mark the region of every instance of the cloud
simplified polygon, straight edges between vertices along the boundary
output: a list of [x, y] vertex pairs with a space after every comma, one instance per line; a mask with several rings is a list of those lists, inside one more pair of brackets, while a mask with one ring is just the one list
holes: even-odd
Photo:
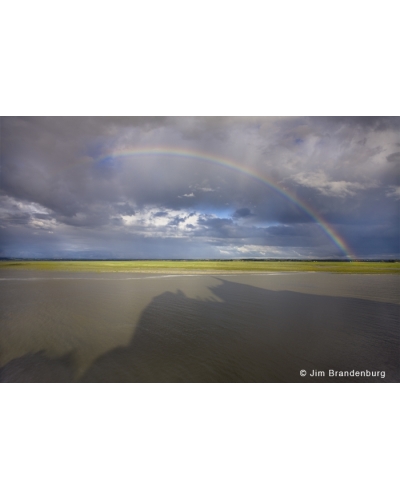
[[[206, 258], [225, 256], [260, 255], [268, 248], [267, 255], [298, 256], [344, 256], [340, 250], [307, 212], [271, 187], [275, 185], [297, 198], [330, 224], [359, 254], [392, 255], [399, 251], [392, 233], [398, 231], [398, 213], [400, 157], [399, 148], [399, 118], [393, 117], [169, 117], [4, 117], [2, 121], [2, 145], [0, 199], [0, 251], [2, 256], [34, 255], [38, 256], [89, 255], [106, 258], [121, 256], [125, 258], [191, 256]], [[226, 159], [220, 163], [183, 155], [117, 155], [112, 152], [155, 148], [196, 151], [199, 155]], [[374, 233], [389, 235], [379, 248], [372, 242]], [[239, 168], [227, 167], [230, 162]]]
[[303, 186], [317, 189], [322, 195], [341, 197], [357, 195], [357, 191], [366, 189], [366, 186], [358, 182], [343, 181], [333, 181], [329, 179], [326, 173], [320, 170], [321, 171], [306, 173], [300, 172], [291, 176], [291, 178], [298, 184]]
[[395, 198], [400, 199], [400, 186], [391, 186], [390, 185], [389, 190], [386, 194], [386, 196], [390, 197], [394, 197]]
[[396, 162], [400, 163], [400, 152], [395, 152], [397, 153], [393, 153], [388, 156], [387, 157], [387, 161], [390, 162]]
[[248, 217], [254, 215], [249, 208], [240, 208], [235, 211], [233, 215], [234, 218], [241, 218]]

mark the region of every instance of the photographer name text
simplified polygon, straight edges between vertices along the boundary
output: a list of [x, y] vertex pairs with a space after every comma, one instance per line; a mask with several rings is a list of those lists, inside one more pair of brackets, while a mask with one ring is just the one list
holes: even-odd
[[341, 377], [372, 377], [385, 378], [385, 371], [367, 370], [345, 370], [343, 371], [330, 369], [326, 371], [324, 370], [313, 370], [309, 373], [305, 370], [300, 370], [300, 375], [303, 377], [307, 376], [312, 377]]

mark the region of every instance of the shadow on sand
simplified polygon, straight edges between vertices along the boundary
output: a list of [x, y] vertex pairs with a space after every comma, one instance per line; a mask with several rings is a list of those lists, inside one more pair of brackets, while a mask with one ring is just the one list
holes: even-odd
[[[98, 358], [80, 378], [76, 381], [73, 353], [56, 359], [48, 358], [44, 352], [29, 354], [13, 360], [0, 369], [0, 382], [274, 382], [399, 382], [399, 306], [360, 299], [322, 296], [286, 291], [271, 291], [219, 279], [221, 284], [211, 290], [221, 301], [205, 301], [188, 298], [181, 292], [175, 293], [167, 292], [157, 296], [143, 312], [129, 344], [111, 350]], [[339, 370], [374, 370], [385, 371], [385, 378], [328, 378], [328, 369]], [[299, 370], [307, 370], [309, 375], [313, 370], [326, 371], [326, 377], [300, 377]]]

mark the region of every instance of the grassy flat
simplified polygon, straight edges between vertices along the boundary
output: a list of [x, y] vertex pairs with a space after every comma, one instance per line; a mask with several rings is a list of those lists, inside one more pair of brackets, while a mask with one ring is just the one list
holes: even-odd
[[335, 262], [301, 261], [288, 262], [282, 261], [267, 262], [263, 261], [174, 261], [170, 260], [160, 261], [144, 261], [0, 261], [0, 270], [19, 270], [85, 272], [145, 272], [149, 273], [166, 272], [180, 273], [189, 271], [194, 273], [225, 272], [306, 272], [360, 273], [371, 274], [400, 274], [400, 262]]

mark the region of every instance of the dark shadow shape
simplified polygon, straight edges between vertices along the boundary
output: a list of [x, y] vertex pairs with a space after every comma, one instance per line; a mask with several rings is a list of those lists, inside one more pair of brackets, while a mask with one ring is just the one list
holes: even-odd
[[[129, 345], [111, 350], [97, 359], [80, 380], [84, 382], [399, 382], [399, 306], [390, 304], [360, 299], [322, 296], [285, 291], [272, 291], [221, 280], [221, 284], [212, 290], [224, 302], [202, 301], [188, 298], [181, 292], [176, 294], [167, 292], [155, 298], [143, 313]], [[328, 369], [339, 370], [373, 370], [385, 371], [385, 378], [328, 378]], [[299, 372], [304, 369], [310, 374], [314, 370], [327, 372], [325, 377], [301, 377]]]
[[[98, 358], [81, 378], [81, 382], [400, 382], [399, 357], [399, 306], [360, 299], [322, 296], [285, 291], [272, 291], [220, 279], [221, 284], [213, 288], [213, 292], [222, 302], [188, 299], [181, 291], [176, 294], [167, 292], [157, 296], [143, 312], [129, 345], [113, 349]], [[72, 353], [58, 358], [50, 358], [41, 351], [12, 360], [0, 369], [0, 382], [71, 382], [76, 380]], [[300, 371], [304, 369], [310, 374], [314, 370], [385, 370], [385, 378], [360, 378], [300, 377]]]
[[72, 352], [59, 358], [50, 358], [44, 354], [44, 350], [36, 353], [30, 353], [18, 358], [12, 360], [0, 369], [0, 382], [5, 383], [17, 382], [20, 383], [62, 383], [74, 381], [74, 374], [73, 357]]

